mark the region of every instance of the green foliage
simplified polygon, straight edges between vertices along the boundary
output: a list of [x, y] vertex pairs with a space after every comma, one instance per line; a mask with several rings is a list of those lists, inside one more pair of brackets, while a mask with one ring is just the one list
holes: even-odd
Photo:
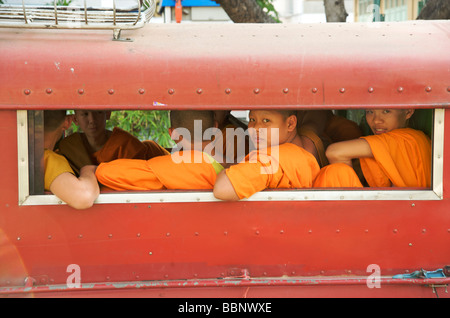
[[[112, 111], [110, 120], [107, 121], [106, 129], [111, 130], [115, 127], [119, 127], [128, 132], [142, 141], [147, 140], [152, 140], [156, 142], [161, 146], [167, 148], [172, 148], [175, 144], [172, 140], [168, 132], [170, 126], [169, 111], [156, 111], [122, 110], [120, 111]], [[71, 128], [66, 131], [67, 135], [78, 131], [78, 126], [72, 124]], [[68, 114], [73, 114], [73, 111], [69, 111]]]
[[[71, 4], [72, 0], [57, 0], [56, 3], [57, 6], [69, 6]], [[50, 5], [54, 5], [54, 2], [51, 2]]]
[[262, 7], [276, 22], [280, 23], [282, 21], [280, 20], [279, 19], [279, 15], [274, 6], [273, 3], [274, 0], [256, 0], [256, 1], [260, 7]]
[[168, 132], [168, 128], [170, 127], [169, 112], [167, 111], [133, 111], [123, 110], [121, 111], [113, 111], [110, 119], [107, 123], [107, 129], [111, 130], [115, 127], [119, 127], [127, 131], [141, 140], [153, 140], [163, 147], [171, 148], [174, 144]]

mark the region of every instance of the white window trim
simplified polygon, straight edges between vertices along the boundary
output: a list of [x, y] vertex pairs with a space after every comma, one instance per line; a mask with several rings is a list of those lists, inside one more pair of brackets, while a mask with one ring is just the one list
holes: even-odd
[[[262, 191], [243, 201], [321, 201], [398, 200], [443, 200], [443, 161], [444, 139], [444, 121], [445, 109], [435, 109], [434, 120], [433, 155], [433, 178], [432, 189], [428, 190], [389, 189], [383, 190], [366, 188], [362, 190], [344, 190], [340, 189], [334, 190], [308, 189], [288, 190], [274, 190]], [[172, 192], [168, 191], [156, 192], [122, 192], [102, 193], [95, 202], [96, 204], [129, 203], [159, 203], [206, 202], [222, 202], [213, 196], [212, 191], [180, 191]], [[28, 141], [27, 110], [17, 110], [17, 116], [18, 156], [19, 192], [19, 205], [25, 206], [44, 205], [60, 205], [65, 203], [55, 196], [50, 194], [42, 195], [29, 195], [28, 155]]]

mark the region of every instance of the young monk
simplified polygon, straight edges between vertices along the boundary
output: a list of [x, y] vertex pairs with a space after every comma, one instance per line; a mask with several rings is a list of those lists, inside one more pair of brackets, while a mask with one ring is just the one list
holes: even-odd
[[214, 189], [214, 195], [217, 199], [236, 201], [244, 198], [248, 198], [254, 194], [267, 188], [297, 188], [312, 187], [314, 180], [320, 169], [315, 157], [303, 148], [301, 139], [297, 133], [297, 118], [294, 111], [260, 110], [252, 110], [249, 114], [249, 133], [256, 150], [251, 152], [241, 163], [232, 166], [219, 174]]
[[212, 146], [213, 141], [203, 138], [207, 129], [216, 127], [213, 111], [170, 111], [171, 126], [169, 132], [174, 141], [178, 141], [177, 146], [178, 150], [169, 155], [156, 157], [149, 160], [127, 159], [121, 159], [99, 164], [96, 175], [100, 183], [111, 189], [120, 191], [129, 190], [195, 189], [212, 189], [216, 180], [216, 176], [224, 167], [213, 158], [214, 153], [206, 154], [208, 148], [214, 150]]
[[222, 134], [219, 136], [223, 138], [217, 141], [223, 144], [222, 153], [224, 160], [222, 164], [225, 167], [240, 162], [249, 152], [250, 143], [248, 135], [246, 132], [248, 127], [237, 118], [232, 115], [230, 110], [216, 110], [214, 113], [215, 120]]
[[414, 109], [372, 109], [366, 111], [366, 120], [374, 135], [362, 137], [358, 139], [336, 143], [329, 146], [326, 153], [331, 165], [322, 169], [315, 183], [315, 187], [362, 187], [362, 184], [352, 168], [352, 160], [358, 158], [360, 162], [362, 171], [367, 182], [370, 187], [431, 187], [431, 141], [424, 133], [407, 127], [408, 121], [414, 113]]
[[336, 142], [359, 138], [362, 134], [361, 130], [356, 123], [344, 117], [335, 115], [331, 110], [303, 110], [301, 111], [297, 111], [297, 116], [298, 122], [297, 129], [303, 143], [303, 147], [314, 155], [318, 161], [321, 168], [329, 164], [325, 152], [329, 144]]
[[68, 205], [77, 209], [85, 209], [91, 207], [99, 194], [99, 188], [98, 183], [95, 177], [95, 166], [84, 166], [80, 171], [80, 177], [76, 177], [67, 160], [62, 156], [53, 151], [56, 143], [60, 138], [64, 130], [70, 127], [71, 123], [71, 118], [66, 115], [66, 110], [60, 110], [54, 111], [46, 110], [44, 113], [44, 172], [44, 186], [45, 190], [50, 191], [63, 201], [67, 203]]
[[88, 110], [75, 110], [73, 118], [75, 124], [78, 125], [82, 132], [75, 133], [62, 140], [59, 145], [59, 152], [67, 158], [74, 171], [78, 174], [81, 168], [86, 165], [97, 165], [102, 162], [107, 162], [118, 158], [149, 159], [158, 156], [170, 154], [169, 152], [152, 141], [146, 141], [142, 142], [127, 132], [117, 127], [111, 131], [106, 129], [106, 123], [110, 116], [112, 111]]

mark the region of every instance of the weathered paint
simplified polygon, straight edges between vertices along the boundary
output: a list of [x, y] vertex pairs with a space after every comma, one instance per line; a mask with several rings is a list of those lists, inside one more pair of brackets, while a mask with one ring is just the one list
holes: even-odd
[[333, 109], [384, 106], [449, 107], [449, 70], [442, 66], [450, 64], [449, 21], [408, 21], [410, 22], [378, 24], [358, 23], [307, 25], [272, 25], [222, 24], [218, 25], [178, 24], [163, 25], [153, 24], [139, 30], [127, 31], [125, 36], [133, 38], [132, 42], [111, 41], [110, 32], [65, 30], [18, 30], [14, 32], [0, 28], [0, 55], [9, 62], [0, 64], [0, 85], [9, 93], [0, 99], [0, 108], [6, 109], [77, 108], [91, 108], [106, 107], [115, 109], [213, 108], [247, 109], [249, 105], [257, 107], [328, 107]]
[[[121, 203], [96, 204], [87, 211], [76, 211], [65, 205], [19, 205], [18, 200], [18, 180], [17, 109], [92, 108], [132, 109], [297, 107], [353, 108], [362, 107], [449, 107], [448, 40], [449, 22], [413, 22], [376, 26], [358, 25], [367, 31], [367, 37], [357, 36], [355, 25], [284, 26], [153, 26], [129, 35], [135, 38], [133, 43], [112, 42], [106, 33], [69, 31], [0, 31], [0, 52], [4, 58], [0, 66], [0, 102], [2, 165], [0, 184], [0, 250], [5, 252], [0, 263], [0, 291], [2, 295], [67, 296], [108, 296], [122, 294], [137, 296], [281, 296], [435, 296], [426, 281], [392, 281], [387, 277], [421, 269], [433, 270], [449, 264], [450, 247], [449, 170], [450, 139], [444, 138], [443, 196], [436, 200], [397, 200], [395, 196], [385, 200], [282, 201]], [[368, 289], [364, 282], [369, 264], [378, 264], [384, 278], [381, 289]], [[71, 263], [80, 266], [83, 289], [74, 290], [67, 289], [68, 267]], [[281, 51], [266, 43], [268, 36], [287, 49]], [[398, 58], [390, 46], [399, 43]], [[442, 127], [446, 136], [450, 135], [450, 124]], [[450, 122], [450, 110], [445, 110], [445, 122]], [[217, 45], [228, 39], [226, 50]]]

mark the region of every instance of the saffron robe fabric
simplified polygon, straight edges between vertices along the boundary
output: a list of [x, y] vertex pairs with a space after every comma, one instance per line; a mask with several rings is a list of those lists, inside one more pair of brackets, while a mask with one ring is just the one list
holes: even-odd
[[100, 183], [110, 189], [121, 191], [132, 190], [137, 191], [152, 190], [175, 189], [213, 189], [217, 175], [221, 170], [221, 165], [210, 156], [198, 151], [192, 150], [186, 152], [180, 151], [170, 155], [156, 157], [149, 160], [131, 159], [120, 159], [105, 163], [101, 163], [96, 170], [96, 177]]
[[[430, 138], [421, 131], [408, 128], [394, 130], [385, 134], [360, 137], [366, 140], [369, 144], [374, 157], [372, 158], [360, 158], [361, 169], [367, 182], [370, 187], [431, 187], [431, 143]], [[315, 187], [362, 187], [358, 182], [355, 171], [345, 164], [333, 164], [326, 167], [322, 168], [320, 173], [314, 184]]]
[[46, 149], [44, 151], [44, 188], [46, 191], [50, 191], [50, 186], [54, 179], [63, 173], [68, 172], [74, 175], [74, 173], [66, 158], [50, 150]]
[[431, 167], [432, 155], [431, 142], [430, 138], [421, 131], [407, 128], [397, 129], [385, 134], [363, 137], [370, 145], [374, 158], [360, 158], [361, 168], [370, 187], [387, 187], [391, 186], [400, 187], [431, 187]]
[[73, 170], [79, 175], [80, 169], [86, 165], [97, 165], [103, 162], [108, 162], [117, 159], [125, 158], [130, 159], [140, 159], [147, 160], [157, 156], [168, 155], [168, 151], [153, 141], [146, 141], [142, 142], [127, 132], [115, 126], [110, 137], [105, 144], [99, 151], [92, 153], [86, 137], [84, 133], [75, 133], [63, 139], [59, 145], [59, 153], [65, 156], [68, 160]]
[[231, 183], [239, 199], [248, 198], [254, 194], [267, 188], [273, 189], [278, 188], [301, 188], [312, 187], [314, 180], [319, 172], [320, 168], [314, 156], [304, 149], [296, 145], [290, 143], [286, 143], [281, 145], [267, 149], [267, 151], [253, 151], [240, 163], [229, 168], [225, 172]]

